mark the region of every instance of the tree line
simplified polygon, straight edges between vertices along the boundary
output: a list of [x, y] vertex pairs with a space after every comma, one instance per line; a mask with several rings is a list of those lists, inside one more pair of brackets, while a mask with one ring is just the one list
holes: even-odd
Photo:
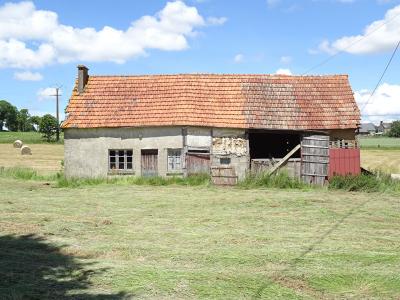
[[51, 141], [55, 134], [57, 130], [58, 126], [57, 120], [53, 115], [47, 114], [41, 117], [39, 116], [34, 116], [30, 115], [28, 109], [24, 109], [18, 110], [16, 106], [14, 106], [10, 103], [5, 100], [0, 100], [0, 131], [4, 131], [6, 127], [8, 131], [18, 131], [22, 132], [37, 131], [42, 133], [44, 138], [49, 142]]

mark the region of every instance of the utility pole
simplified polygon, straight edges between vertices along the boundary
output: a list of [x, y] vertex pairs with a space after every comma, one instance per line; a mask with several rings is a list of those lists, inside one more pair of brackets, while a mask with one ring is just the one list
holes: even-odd
[[60, 125], [59, 118], [59, 87], [57, 87], [56, 90], [56, 112], [57, 124], [56, 139], [57, 143], [59, 141], [60, 129], [59, 123]]
[[55, 88], [56, 94], [50, 96], [55, 96], [56, 98], [56, 116], [57, 122], [56, 135], [56, 139], [57, 143], [59, 141], [60, 131], [59, 110], [59, 103], [60, 89], [61, 87], [59, 86]]

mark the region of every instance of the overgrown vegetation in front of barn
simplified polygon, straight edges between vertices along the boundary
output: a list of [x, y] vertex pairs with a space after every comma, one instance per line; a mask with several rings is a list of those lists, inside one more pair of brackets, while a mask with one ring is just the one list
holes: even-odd
[[[8, 168], [0, 167], [0, 177], [6, 177], [25, 180], [48, 181], [54, 184], [55, 187], [64, 188], [75, 188], [85, 186], [105, 184], [126, 185], [139, 185], [162, 186], [174, 185], [185, 186], [211, 186], [211, 180], [210, 176], [206, 174], [202, 174], [186, 177], [182, 177], [174, 176], [166, 178], [162, 177], [145, 177], [119, 176], [103, 178], [66, 178], [61, 171], [56, 174], [46, 175], [42, 175], [30, 168], [24, 168], [18, 167]], [[330, 179], [327, 189], [342, 190], [353, 192], [389, 192], [400, 193], [400, 181], [391, 178], [390, 175], [380, 172], [374, 172], [370, 174], [363, 174], [355, 176], [336, 176]], [[285, 172], [278, 172], [277, 174], [271, 175], [266, 173], [257, 175], [249, 175], [244, 179], [238, 183], [237, 188], [245, 189], [264, 188], [291, 189], [317, 189], [322, 187], [310, 185], [303, 182], [300, 179], [291, 177]]]

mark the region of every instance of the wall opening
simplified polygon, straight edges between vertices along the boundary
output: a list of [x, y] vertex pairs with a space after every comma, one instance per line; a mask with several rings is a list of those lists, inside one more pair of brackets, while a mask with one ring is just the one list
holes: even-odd
[[[252, 132], [249, 132], [249, 137], [250, 159], [265, 159], [282, 158], [292, 150], [296, 146], [301, 143], [301, 133], [285, 132], [275, 132], [256, 131]], [[294, 158], [300, 158], [300, 149], [291, 157]]]

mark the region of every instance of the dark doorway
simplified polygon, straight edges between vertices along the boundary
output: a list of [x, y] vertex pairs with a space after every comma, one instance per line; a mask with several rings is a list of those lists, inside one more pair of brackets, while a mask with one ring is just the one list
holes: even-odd
[[[301, 134], [299, 133], [283, 132], [285, 133], [269, 132], [250, 132], [249, 137], [250, 155], [251, 159], [263, 159], [278, 158], [282, 158], [292, 150], [296, 146], [300, 144], [301, 138]], [[300, 151], [297, 151], [291, 158], [300, 158]]]
[[158, 176], [158, 150], [156, 149], [145, 149], [147, 150], [142, 149], [141, 152], [141, 175], [145, 177], [154, 176]]

